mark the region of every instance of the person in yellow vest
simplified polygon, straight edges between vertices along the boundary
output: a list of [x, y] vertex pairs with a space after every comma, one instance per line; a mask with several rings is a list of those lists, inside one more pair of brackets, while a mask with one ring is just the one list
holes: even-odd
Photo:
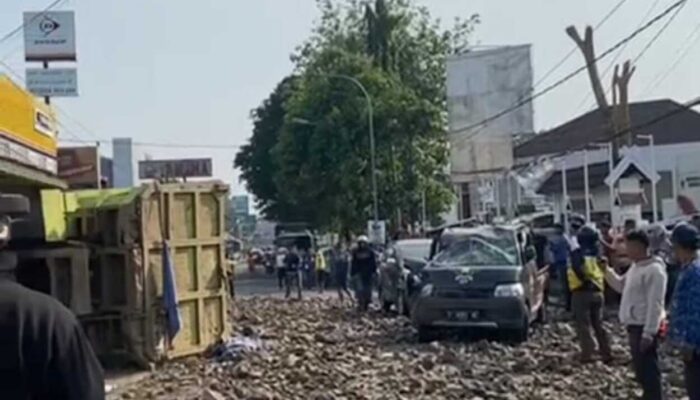
[[323, 249], [317, 251], [315, 258], [316, 276], [319, 292], [323, 293], [327, 285], [329, 273], [328, 268], [328, 264], [326, 259], [323, 253]]
[[584, 226], [577, 233], [578, 248], [572, 252], [570, 265], [567, 271], [567, 279], [572, 295], [572, 310], [581, 352], [580, 357], [583, 363], [592, 362], [597, 340], [598, 350], [604, 363], [610, 362], [612, 358], [608, 335], [602, 323], [603, 317], [604, 298], [603, 294], [606, 263], [599, 256], [599, 236], [596, 230], [589, 226]]

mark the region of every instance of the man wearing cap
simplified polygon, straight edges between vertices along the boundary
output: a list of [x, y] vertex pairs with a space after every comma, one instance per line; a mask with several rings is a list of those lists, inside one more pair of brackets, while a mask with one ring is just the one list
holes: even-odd
[[369, 245], [369, 239], [364, 235], [357, 238], [357, 247], [352, 251], [351, 272], [351, 276], [357, 284], [357, 294], [359, 310], [363, 312], [367, 311], [372, 299], [372, 284], [377, 271], [377, 265], [376, 256], [373, 250]]
[[[0, 399], [55, 399], [78, 400], [100, 400], [105, 398], [103, 371], [79, 323], [71, 311], [54, 298], [31, 290], [15, 282], [16, 257], [13, 253], [0, 249]], [[0, 248], [4, 246], [9, 235], [9, 222], [3, 219], [0, 223]]]
[[700, 260], [697, 253], [700, 248], [700, 235], [697, 228], [688, 224], [680, 224], [672, 231], [671, 240], [675, 256], [681, 266], [681, 271], [673, 294], [670, 319], [669, 335], [671, 342], [680, 349], [685, 367], [685, 377], [686, 387], [690, 400], [700, 400]]

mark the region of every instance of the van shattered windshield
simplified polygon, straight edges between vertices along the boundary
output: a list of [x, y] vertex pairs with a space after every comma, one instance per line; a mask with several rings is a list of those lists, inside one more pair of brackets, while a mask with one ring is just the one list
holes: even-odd
[[436, 256], [433, 266], [437, 267], [452, 266], [514, 266], [519, 265], [519, 254], [515, 234], [511, 230], [488, 227], [476, 229], [462, 235]]

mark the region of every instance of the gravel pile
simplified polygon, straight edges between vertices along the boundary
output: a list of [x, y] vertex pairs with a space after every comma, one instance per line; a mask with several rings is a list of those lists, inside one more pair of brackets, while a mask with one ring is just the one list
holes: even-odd
[[[516, 346], [475, 338], [452, 338], [428, 344], [418, 344], [416, 333], [407, 320], [375, 313], [363, 317], [333, 300], [318, 298], [295, 302], [266, 298], [237, 300], [234, 313], [235, 331], [262, 338], [263, 348], [244, 355], [239, 361], [219, 362], [204, 358], [193, 358], [161, 367], [151, 378], [110, 398], [155, 399], [247, 399], [253, 400], [286, 399], [331, 400], [336, 399], [551, 399], [635, 399], [639, 394], [628, 364], [629, 357], [623, 330], [616, 323], [609, 323], [616, 362], [610, 367], [599, 362], [581, 366], [575, 359], [577, 349], [573, 329], [568, 323], [554, 320], [545, 326], [536, 328], [529, 342]], [[670, 399], [683, 399], [681, 368], [675, 357], [664, 356], [665, 381]]]

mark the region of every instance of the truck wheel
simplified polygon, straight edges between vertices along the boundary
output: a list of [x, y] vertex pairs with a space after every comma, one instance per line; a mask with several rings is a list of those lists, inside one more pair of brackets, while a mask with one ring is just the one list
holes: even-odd
[[421, 343], [429, 343], [437, 339], [436, 330], [433, 328], [429, 326], [419, 326], [418, 329], [418, 341]]

